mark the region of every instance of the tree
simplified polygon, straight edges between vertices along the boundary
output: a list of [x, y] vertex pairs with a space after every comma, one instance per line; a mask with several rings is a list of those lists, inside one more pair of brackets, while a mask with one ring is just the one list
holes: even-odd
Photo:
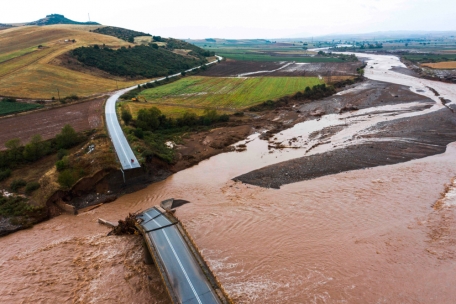
[[12, 158], [15, 162], [18, 158], [18, 156], [20, 153], [21, 142], [20, 139], [16, 138], [14, 139], [9, 140], [5, 143], [5, 147], [9, 150], [9, 156], [10, 160]]
[[209, 124], [209, 125], [213, 123], [214, 122], [218, 121], [219, 117], [219, 116], [216, 110], [214, 109], [207, 108], [204, 110], [204, 114], [205, 120], [204, 118], [205, 124]]
[[39, 159], [48, 153], [50, 148], [48, 143], [42, 141], [42, 137], [38, 134], [33, 136], [31, 140], [24, 148], [23, 155], [26, 160], [30, 161], [34, 161]]
[[123, 108], [121, 115], [122, 120], [123, 120], [126, 125], [130, 125], [129, 124], [132, 119], [132, 115], [131, 114], [128, 110], [124, 109]]
[[70, 169], [67, 169], [59, 173], [58, 180], [58, 181], [60, 185], [66, 188], [70, 188], [77, 180], [78, 178], [74, 171]]
[[74, 129], [68, 124], [67, 124], [62, 128], [61, 133], [60, 133], [56, 135], [56, 143], [58, 148], [60, 149], [64, 149], [69, 148], [79, 143], [79, 139], [78, 135]]
[[160, 124], [159, 117], [161, 116], [161, 112], [158, 108], [154, 107], [153, 107], [149, 109], [142, 109], [138, 111], [138, 116], [136, 122], [137, 129], [138, 128], [140, 128], [145, 131], [152, 131], [157, 130]]
[[198, 124], [198, 116], [193, 112], [189, 111], [185, 111], [183, 115], [177, 119], [177, 122], [178, 126], [182, 127], [185, 126], [194, 126]]

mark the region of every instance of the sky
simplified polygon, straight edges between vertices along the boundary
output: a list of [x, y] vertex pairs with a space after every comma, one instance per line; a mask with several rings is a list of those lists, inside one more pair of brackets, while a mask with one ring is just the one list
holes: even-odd
[[178, 1], [174, 0], [132, 0], [126, 1], [112, 0], [108, 1], [92, 0], [27, 0], [11, 1], [1, 0], [0, 23], [14, 23], [35, 21], [51, 13], [62, 14], [75, 21], [88, 21], [88, 13], [91, 20], [104, 24], [132, 29], [166, 37], [199, 39], [204, 38], [235, 38], [239, 39], [256, 38], [301, 38], [333, 34], [353, 34], [383, 31], [409, 30], [414, 31], [456, 31], [456, 0], [279, 0], [239, 0], [221, 1], [195, 0]]

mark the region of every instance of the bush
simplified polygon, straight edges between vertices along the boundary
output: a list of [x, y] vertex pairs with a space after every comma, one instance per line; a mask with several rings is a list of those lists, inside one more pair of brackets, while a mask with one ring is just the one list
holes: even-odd
[[4, 98], [3, 97], [2, 102], [14, 102], [18, 101], [14, 98], [6, 98], [8, 97]]
[[25, 186], [27, 184], [25, 180], [21, 179], [16, 179], [11, 182], [10, 187], [11, 191], [16, 192], [21, 188]]
[[67, 96], [62, 100], [65, 102], [69, 102], [79, 100], [79, 96], [78, 96], [74, 94]]
[[30, 182], [28, 183], [27, 184], [25, 189], [25, 193], [29, 195], [36, 190], [40, 188], [40, 184], [37, 182]]
[[70, 169], [67, 169], [59, 173], [58, 179], [58, 183], [63, 187], [68, 188], [70, 188], [78, 179], [77, 173]]
[[79, 143], [80, 139], [78, 135], [74, 129], [68, 124], [67, 123], [62, 129], [61, 133], [57, 134], [55, 139], [58, 148], [61, 149], [69, 148]]
[[0, 194], [0, 216], [7, 217], [28, 215], [36, 209], [27, 203], [27, 200], [19, 196], [13, 196], [5, 197]]
[[144, 135], [144, 133], [142, 129], [140, 128], [138, 128], [134, 130], [134, 134], [137, 138], [142, 139], [143, 139]]
[[57, 156], [58, 160], [61, 160], [63, 157], [68, 155], [69, 154], [68, 150], [64, 149], [59, 149], [57, 152]]
[[123, 120], [126, 125], [130, 125], [129, 124], [132, 119], [132, 115], [131, 114], [128, 110], [124, 109], [123, 108], [121, 115], [122, 120]]
[[11, 175], [11, 170], [9, 169], [5, 169], [7, 170], [0, 170], [0, 181], [2, 181], [10, 177]]
[[58, 172], [62, 172], [64, 170], [69, 168], [69, 162], [67, 157], [63, 157], [63, 158], [55, 163], [56, 168]]
[[220, 115], [219, 120], [221, 122], [225, 122], [229, 121], [229, 115], [225, 114], [221, 114], [223, 115]]

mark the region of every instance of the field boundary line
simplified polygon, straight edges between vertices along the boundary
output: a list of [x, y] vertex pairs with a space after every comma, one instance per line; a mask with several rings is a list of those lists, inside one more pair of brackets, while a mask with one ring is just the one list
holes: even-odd
[[[0, 75], [0, 79], [2, 79], [5, 77], [9, 76], [14, 73], [19, 71], [27, 67], [28, 67], [33, 64], [47, 56], [57, 51], [57, 49], [55, 49], [48, 53], [27, 64], [18, 68], [3, 75]], [[28, 55], [32, 53], [29, 53], [25, 55]], [[13, 59], [20, 58], [18, 57], [17, 57]]]

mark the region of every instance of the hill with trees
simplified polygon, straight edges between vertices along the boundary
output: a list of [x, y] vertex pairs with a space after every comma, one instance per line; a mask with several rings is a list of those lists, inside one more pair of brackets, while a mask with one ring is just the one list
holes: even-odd
[[146, 36], [150, 36], [152, 35], [146, 33], [127, 29], [116, 27], [111, 26], [107, 26], [105, 27], [104, 27], [93, 30], [93, 32], [101, 34], [108, 35], [119, 38], [126, 41], [133, 43], [135, 37]]
[[192, 45], [192, 56], [184, 56], [173, 53], [174, 47], [182, 46], [179, 40], [171, 39], [167, 39], [167, 42], [171, 44], [169, 47], [159, 47], [154, 42], [147, 45], [139, 45], [132, 47], [125, 47], [115, 50], [108, 47], [104, 47], [96, 45], [92, 47], [82, 47], [75, 49], [71, 52], [72, 56], [87, 66], [94, 67], [114, 75], [133, 78], [138, 77], [150, 78], [169, 75], [183, 71], [193, 67], [207, 62], [206, 55], [210, 55], [210, 53]]
[[51, 15], [47, 15], [45, 18], [39, 19], [39, 20], [27, 23], [26, 25], [33, 25], [42, 26], [47, 25], [62, 24], [66, 24], [87, 25], [99, 25], [99, 23], [95, 22], [79, 22], [71, 20], [59, 14], [49, 14]]

